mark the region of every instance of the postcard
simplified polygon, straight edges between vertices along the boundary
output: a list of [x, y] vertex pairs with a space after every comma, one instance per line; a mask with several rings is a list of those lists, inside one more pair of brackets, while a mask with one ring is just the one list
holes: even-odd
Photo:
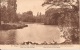
[[59, 48], [57, 49], [62, 48], [66, 49], [70, 48], [74, 49], [72, 48], [80, 49], [80, 28], [79, 30], [80, 24], [80, 9], [79, 11], [80, 5], [79, 7], [80, 0], [0, 0], [0, 49], [11, 49], [12, 47], [12, 49], [16, 48], [14, 49], [23, 48]]

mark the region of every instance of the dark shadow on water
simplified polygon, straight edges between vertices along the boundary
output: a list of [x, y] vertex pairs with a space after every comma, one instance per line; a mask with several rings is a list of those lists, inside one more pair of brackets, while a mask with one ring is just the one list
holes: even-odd
[[7, 24], [4, 24], [0, 25], [0, 45], [11, 45], [12, 43], [12, 45], [16, 44], [16, 29], [21, 29], [25, 27], [28, 27], [28, 25], [11, 25]]
[[12, 30], [7, 30], [9, 31], [0, 31], [0, 45], [9, 45], [17, 43], [16, 42], [16, 31]]

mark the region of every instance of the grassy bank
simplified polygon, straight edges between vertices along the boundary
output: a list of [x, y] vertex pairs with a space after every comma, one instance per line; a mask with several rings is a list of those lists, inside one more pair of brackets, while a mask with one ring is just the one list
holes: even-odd
[[20, 29], [26, 27], [28, 27], [28, 25], [17, 23], [4, 23], [6, 24], [1, 24], [0, 26], [0, 30], [5, 30], [16, 29]]

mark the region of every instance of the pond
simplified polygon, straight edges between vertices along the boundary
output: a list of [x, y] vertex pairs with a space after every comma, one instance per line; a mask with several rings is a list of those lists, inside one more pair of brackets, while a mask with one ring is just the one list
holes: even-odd
[[35, 24], [26, 24], [29, 26], [22, 29], [10, 30], [0, 31], [0, 44], [13, 44], [18, 43], [18, 44], [29, 41], [34, 42], [41, 43], [45, 41], [48, 43], [55, 41], [55, 42], [59, 43], [64, 41], [64, 39], [60, 38], [60, 32], [58, 26], [54, 25], [46, 25], [34, 23]]

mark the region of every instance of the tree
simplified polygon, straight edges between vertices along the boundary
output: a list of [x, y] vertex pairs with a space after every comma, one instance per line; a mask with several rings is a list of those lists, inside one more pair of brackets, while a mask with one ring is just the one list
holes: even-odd
[[[56, 7], [58, 9], [60, 8], [61, 9], [60, 15], [61, 14], [59, 18], [59, 23], [58, 24], [61, 25], [64, 30], [63, 30], [64, 31], [64, 34], [68, 33], [67, 34], [69, 35], [64, 36], [66, 37], [66, 36], [70, 38], [65, 38], [66, 40], [65, 42], [68, 42], [69, 41], [69, 43], [78, 43], [79, 42], [79, 36], [78, 35], [80, 35], [78, 34], [79, 32], [78, 32], [78, 29], [79, 29], [79, 16], [78, 16], [79, 14], [78, 14], [78, 11], [79, 11], [79, 0], [45, 0], [45, 2], [42, 4], [42, 6], [45, 6], [45, 5], [51, 5], [47, 9], [49, 9], [49, 8], [53, 7], [54, 9]], [[63, 19], [64, 22], [62, 23], [62, 21], [61, 20]], [[67, 31], [65, 31], [65, 27]], [[74, 32], [73, 34], [72, 32]], [[68, 29], [67, 28], [68, 27]], [[75, 36], [75, 35], [77, 35]], [[73, 38], [75, 38], [73, 39]], [[54, 6], [54, 7], [53, 6]], [[66, 33], [65, 33], [66, 32]], [[69, 34], [68, 34], [69, 33]], [[75, 39], [75, 40], [74, 40]]]
[[43, 23], [48, 24], [58, 25], [58, 19], [60, 16], [59, 12], [61, 12], [61, 9], [57, 9], [52, 8], [48, 9], [45, 13], [45, 17], [46, 15], [45, 20], [45, 22]]
[[32, 11], [28, 11], [23, 13], [21, 19], [22, 17], [22, 21], [27, 22], [32, 22], [33, 20], [33, 12]]
[[1, 15], [1, 21], [2, 21], [6, 22], [7, 20], [7, 10], [6, 6], [3, 6], [1, 10], [2, 10]]
[[0, 0], [0, 26], [1, 24], [2, 12], [3, 12], [2, 9], [6, 9], [3, 7], [5, 7], [4, 5], [5, 3], [4, 2], [8, 1], [6, 0]]
[[16, 17], [17, 17], [16, 13], [17, 7], [17, 3], [16, 5], [17, 0], [8, 0], [7, 3], [8, 4], [7, 8], [8, 16], [10, 21], [8, 22], [16, 22]]
[[44, 23], [45, 19], [44, 21], [45, 15], [40, 12], [39, 11], [35, 17], [34, 16], [34, 21], [38, 23]]

